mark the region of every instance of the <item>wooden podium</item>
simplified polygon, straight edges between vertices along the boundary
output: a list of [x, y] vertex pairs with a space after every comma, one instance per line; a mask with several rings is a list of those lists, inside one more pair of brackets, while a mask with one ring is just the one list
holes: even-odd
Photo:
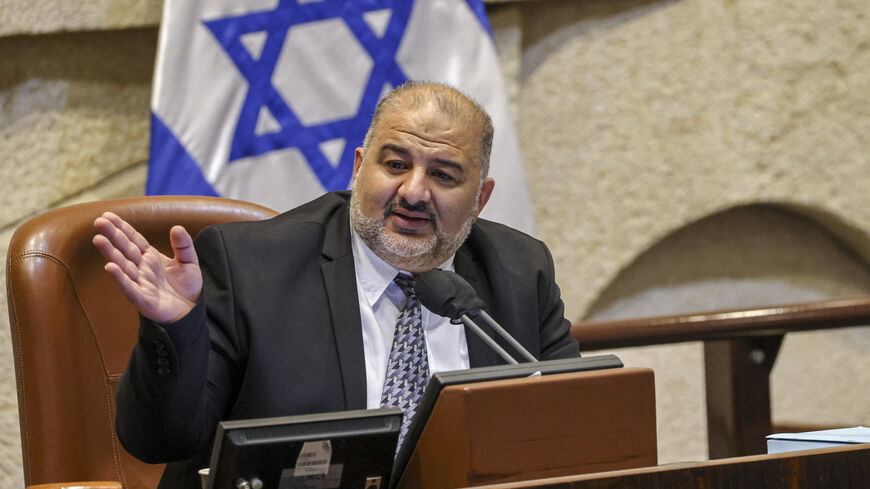
[[651, 466], [657, 464], [654, 381], [652, 369], [618, 368], [484, 382], [444, 387], [398, 485], [399, 489], [442, 489]]

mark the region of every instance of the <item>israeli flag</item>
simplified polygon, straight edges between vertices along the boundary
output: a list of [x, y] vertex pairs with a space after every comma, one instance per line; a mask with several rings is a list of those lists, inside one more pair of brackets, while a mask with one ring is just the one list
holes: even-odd
[[488, 20], [481, 0], [166, 0], [164, 7], [153, 93], [150, 165], [146, 189], [147, 194], [191, 194], [221, 196], [255, 202], [283, 212], [329, 191], [348, 188], [352, 174], [354, 149], [360, 146], [379, 98], [392, 88], [410, 79], [446, 82], [475, 98], [492, 116], [495, 129], [491, 171], [497, 186], [483, 216], [532, 233], [534, 220], [524, 176], [522, 161]]

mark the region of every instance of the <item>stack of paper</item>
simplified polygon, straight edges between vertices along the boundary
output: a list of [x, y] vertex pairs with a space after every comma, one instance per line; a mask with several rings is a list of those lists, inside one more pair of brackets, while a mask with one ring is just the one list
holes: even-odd
[[768, 454], [800, 450], [804, 450], [853, 444], [870, 443], [870, 428], [859, 426], [860, 427], [825, 430], [797, 433], [784, 433], [767, 435]]

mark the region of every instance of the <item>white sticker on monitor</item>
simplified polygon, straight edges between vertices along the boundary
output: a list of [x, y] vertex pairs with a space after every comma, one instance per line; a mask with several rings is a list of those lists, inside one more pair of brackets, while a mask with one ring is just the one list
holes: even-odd
[[305, 442], [296, 461], [294, 473], [295, 477], [314, 475], [326, 475], [329, 471], [330, 464], [332, 453], [331, 440], [322, 440]]
[[303, 475], [299, 474], [293, 469], [286, 469], [282, 471], [281, 478], [278, 489], [340, 489], [343, 469], [343, 464], [334, 464], [329, 466], [327, 474], [309, 475]]

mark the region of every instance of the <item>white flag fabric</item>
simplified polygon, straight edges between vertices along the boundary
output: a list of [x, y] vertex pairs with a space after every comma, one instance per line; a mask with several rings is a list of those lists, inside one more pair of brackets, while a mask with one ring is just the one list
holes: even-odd
[[525, 180], [523, 165], [488, 20], [481, 0], [167, 0], [164, 6], [153, 92], [151, 150], [146, 193], [216, 195], [255, 202], [283, 212], [329, 191], [347, 189], [352, 175], [354, 149], [360, 146], [378, 100], [386, 91], [410, 79], [445, 82], [472, 96], [492, 115], [495, 131], [490, 174], [496, 181], [495, 191], [482, 216], [534, 233], [534, 218]]

